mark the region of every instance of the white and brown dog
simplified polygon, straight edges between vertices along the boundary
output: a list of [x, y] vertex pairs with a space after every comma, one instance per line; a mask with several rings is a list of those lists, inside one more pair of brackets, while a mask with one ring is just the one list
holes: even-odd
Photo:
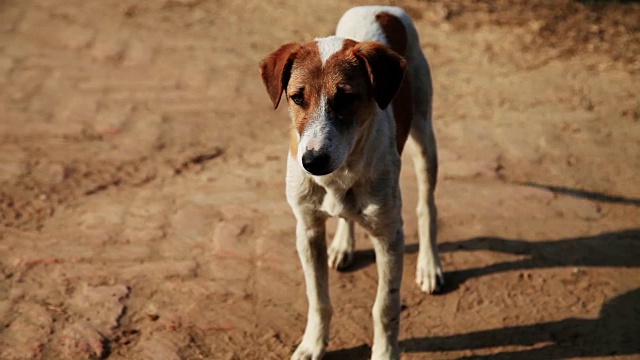
[[[337, 26], [336, 35], [305, 43], [289, 43], [267, 56], [260, 64], [261, 75], [273, 104], [277, 108], [284, 90], [293, 124], [286, 176], [286, 196], [297, 221], [297, 248], [304, 273], [309, 306], [307, 323], [303, 338], [291, 359], [321, 359], [327, 345], [332, 310], [328, 289], [328, 267], [343, 268], [351, 262], [354, 250], [354, 222], [360, 224], [370, 235], [375, 250], [379, 280], [373, 311], [374, 329], [372, 359], [399, 359], [398, 338], [400, 311], [400, 289], [403, 270], [404, 237], [399, 182], [402, 149], [408, 137], [416, 170], [418, 187], [419, 248], [417, 283], [424, 292], [431, 293], [443, 284], [443, 275], [436, 246], [436, 208], [434, 198], [437, 174], [436, 145], [431, 123], [432, 111], [432, 86], [429, 66], [421, 50], [417, 32], [410, 18], [402, 8], [388, 6], [354, 7], [345, 13]], [[339, 217], [336, 234], [327, 252], [324, 221], [330, 216]]]

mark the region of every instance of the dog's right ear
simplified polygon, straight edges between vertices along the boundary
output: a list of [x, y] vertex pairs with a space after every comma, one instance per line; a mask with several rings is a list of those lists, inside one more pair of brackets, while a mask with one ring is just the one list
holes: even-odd
[[274, 105], [274, 109], [277, 109], [281, 96], [289, 81], [291, 69], [297, 50], [301, 45], [297, 43], [289, 43], [284, 45], [263, 59], [260, 63], [260, 71], [263, 82]]

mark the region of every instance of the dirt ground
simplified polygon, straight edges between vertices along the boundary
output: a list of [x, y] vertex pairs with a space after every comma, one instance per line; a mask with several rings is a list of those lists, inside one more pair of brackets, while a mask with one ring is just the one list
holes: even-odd
[[[284, 174], [289, 124], [284, 106], [274, 112], [258, 75], [257, 61], [281, 44], [330, 34], [343, 11], [364, 1], [83, 0], [0, 0], [0, 359], [287, 359], [303, 333], [307, 308], [303, 280], [294, 244], [294, 222], [284, 197]], [[402, 169], [407, 250], [402, 298], [401, 346], [404, 359], [496, 359], [640, 359], [640, 22], [640, 3], [602, 5], [567, 1], [426, 1], [392, 1], [407, 8], [415, 19], [424, 50], [432, 64], [435, 90], [435, 126], [441, 158], [438, 191], [440, 246], [448, 284], [441, 295], [424, 296], [414, 283], [417, 234], [414, 210], [416, 189], [411, 166]], [[335, 313], [327, 359], [368, 359], [372, 333], [370, 310], [377, 280], [373, 253], [364, 232], [359, 231], [355, 265], [348, 271], [329, 275]]]

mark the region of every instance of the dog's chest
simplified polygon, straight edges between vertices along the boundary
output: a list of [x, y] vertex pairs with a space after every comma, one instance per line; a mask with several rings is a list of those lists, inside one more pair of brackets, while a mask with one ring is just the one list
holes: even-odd
[[[305, 194], [301, 200], [305, 203], [312, 206], [315, 211], [319, 211], [331, 217], [339, 217], [363, 223], [367, 223], [378, 216], [380, 208], [380, 199], [385, 198], [381, 193], [374, 194], [376, 187], [367, 181], [363, 181], [363, 176], [358, 172], [351, 169], [346, 170], [341, 170], [329, 176], [315, 177], [311, 177], [309, 182], [307, 183], [308, 191], [304, 191]], [[387, 189], [388, 187], [381, 183], [380, 189]]]
[[359, 213], [361, 192], [356, 182], [357, 177], [347, 172], [338, 172], [330, 177], [316, 178], [316, 184], [320, 186], [323, 190], [323, 198], [319, 203], [320, 205], [319, 210], [333, 217], [353, 217]]
[[327, 191], [324, 196], [321, 203], [320, 210], [329, 216], [334, 217], [339, 217], [355, 221], [368, 228], [369, 224], [379, 218], [381, 207], [374, 199], [361, 189], [354, 189], [352, 188], [344, 192], [335, 192]]
[[320, 210], [331, 216], [336, 217], [340, 216], [344, 217], [352, 215], [357, 212], [357, 206], [355, 196], [353, 195], [353, 191], [349, 190], [345, 191], [336, 191], [331, 189], [327, 189], [321, 204]]

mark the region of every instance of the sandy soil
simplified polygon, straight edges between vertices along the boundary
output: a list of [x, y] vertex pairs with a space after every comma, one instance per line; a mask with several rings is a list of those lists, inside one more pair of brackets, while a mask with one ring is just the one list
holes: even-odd
[[[283, 197], [288, 121], [285, 108], [273, 111], [256, 69], [259, 59], [282, 43], [330, 34], [343, 10], [362, 1], [83, 0], [0, 0], [0, 359], [284, 359], [292, 352], [303, 331], [307, 304], [294, 244], [294, 221]], [[448, 284], [442, 295], [424, 296], [413, 283], [417, 235], [413, 210], [416, 190], [410, 165], [403, 169], [407, 247], [400, 346], [406, 359], [486, 358], [491, 359], [640, 358], [640, 53], [640, 4], [586, 5], [573, 1], [405, 1], [393, 2], [407, 7], [414, 17], [435, 76], [435, 117], [441, 168], [437, 199], [440, 211], [440, 243]], [[370, 310], [377, 278], [370, 244], [360, 230], [355, 265], [348, 271], [329, 275], [335, 312], [328, 359], [367, 359], [371, 342]]]

